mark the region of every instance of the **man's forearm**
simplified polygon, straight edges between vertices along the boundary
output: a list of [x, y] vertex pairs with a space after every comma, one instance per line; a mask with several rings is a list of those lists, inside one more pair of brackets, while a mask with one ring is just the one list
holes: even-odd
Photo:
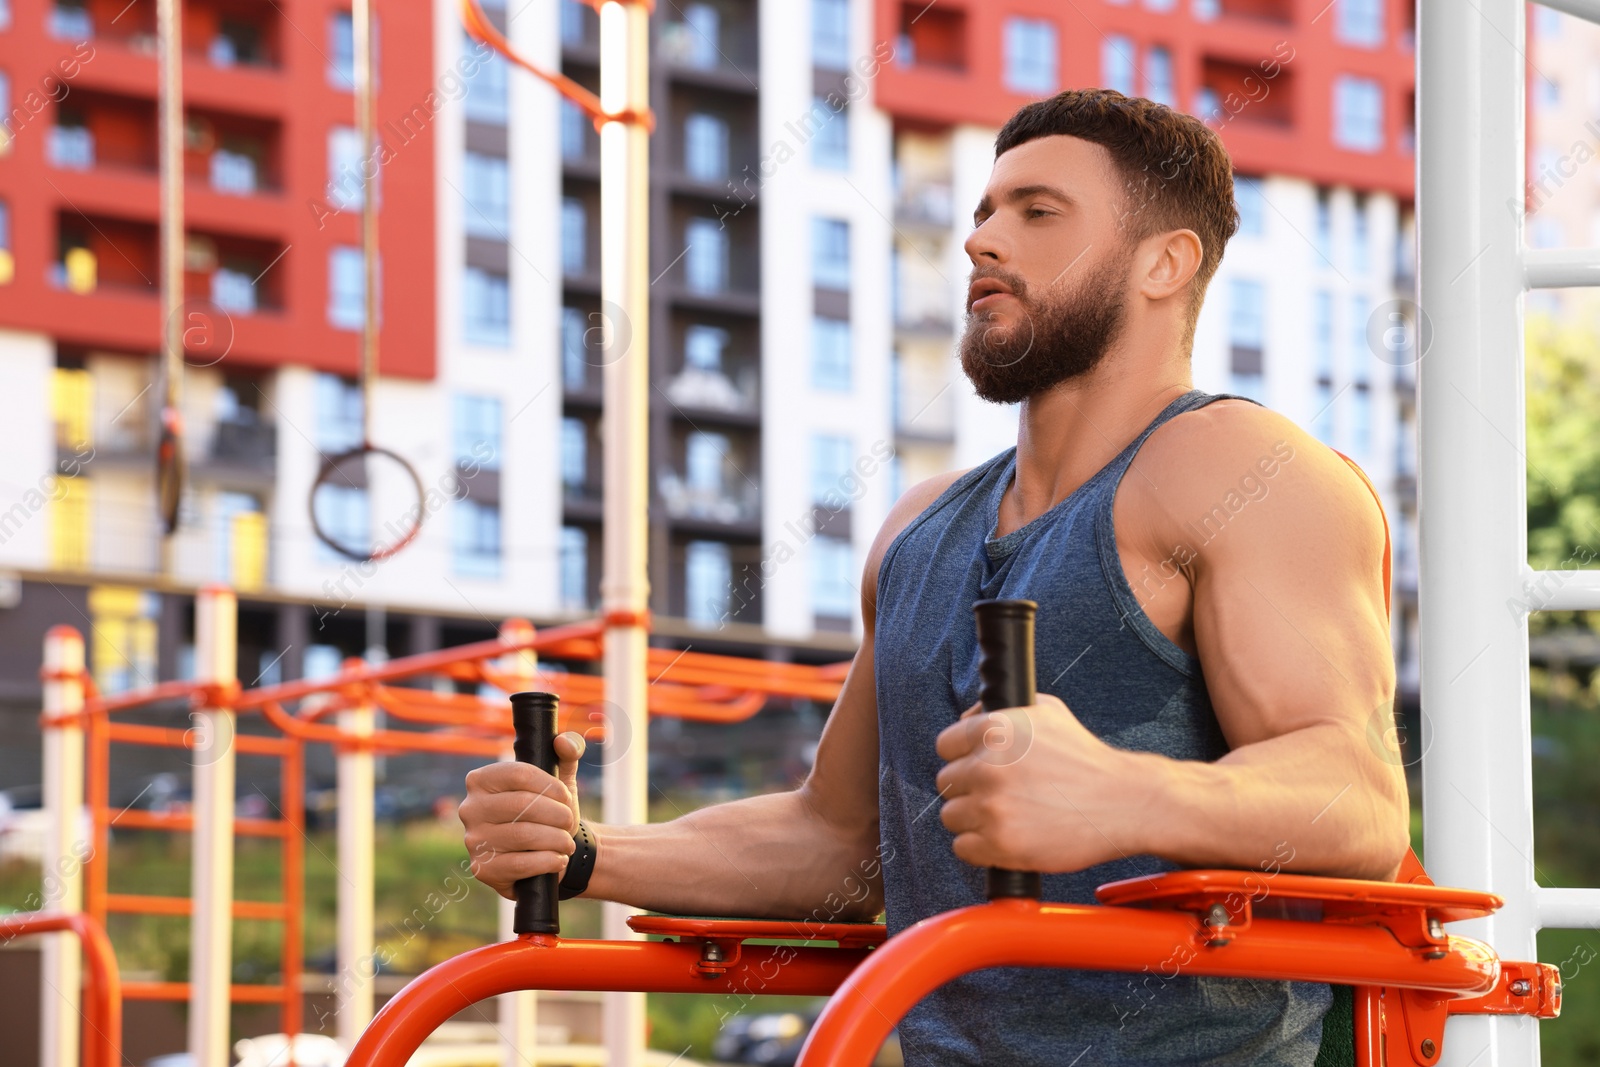
[[1126, 848], [1159, 856], [1185, 866], [1294, 871], [1344, 877], [1387, 879], [1394, 875], [1408, 841], [1407, 799], [1400, 767], [1338, 726], [1310, 727], [1238, 749], [1215, 763], [1173, 760], [1152, 754], [1132, 753], [1138, 780], [1148, 783]]
[[706, 808], [666, 823], [637, 826], [592, 825], [599, 841], [595, 868], [584, 896], [667, 913], [848, 921], [872, 918], [882, 908], [875, 833], [866, 833], [867, 822], [847, 832], [826, 824], [812, 812], [799, 792], [787, 792], [743, 799]]

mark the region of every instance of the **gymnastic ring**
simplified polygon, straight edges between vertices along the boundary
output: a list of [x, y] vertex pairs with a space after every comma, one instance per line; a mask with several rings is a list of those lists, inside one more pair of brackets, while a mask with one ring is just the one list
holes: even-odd
[[[413, 465], [391, 449], [367, 444], [363, 444], [332, 456], [325, 456], [309, 494], [308, 509], [313, 531], [318, 540], [341, 555], [355, 562], [381, 562], [394, 556], [411, 543], [419, 533], [425, 517], [425, 493], [421, 479]], [[318, 519], [315, 507], [315, 495], [318, 490], [345, 461], [368, 455], [379, 456], [394, 460], [409, 476], [415, 489], [417, 502], [414, 519], [400, 537], [387, 546], [367, 551], [352, 548], [341, 543], [325, 530]]]

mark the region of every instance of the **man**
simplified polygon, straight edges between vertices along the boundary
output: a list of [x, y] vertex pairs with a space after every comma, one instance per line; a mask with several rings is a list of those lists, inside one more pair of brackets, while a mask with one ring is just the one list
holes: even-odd
[[[1191, 117], [1110, 91], [1082, 90], [1024, 106], [998, 134], [994, 167], [965, 247], [973, 265], [961, 364], [981, 397], [1021, 404], [1017, 446], [975, 468], [919, 483], [894, 506], [869, 553], [862, 582], [864, 635], [805, 783], [794, 791], [719, 804], [662, 825], [594, 827], [599, 851], [585, 895], [672, 913], [869, 919], [885, 907], [891, 933], [932, 914], [982, 900], [983, 866], [1043, 871], [1045, 899], [1088, 902], [1097, 883], [1181, 866], [1300, 872], [1368, 878], [1393, 878], [1407, 846], [1407, 796], [1397, 764], [1368, 743], [1369, 725], [1391, 707], [1394, 677], [1382, 583], [1385, 525], [1368, 489], [1340, 458], [1283, 417], [1243, 398], [1220, 398], [1191, 389], [1190, 348], [1203, 293], [1237, 224], [1230, 162], [1216, 135]], [[964, 977], [925, 1000], [900, 1026], [907, 1064], [1312, 1064], [1331, 992], [1323, 985], [1196, 978], [1177, 966], [1156, 976], [1000, 968]], [[516, 878], [566, 869], [578, 813], [573, 773], [582, 739], [559, 740], [560, 779], [507, 762], [472, 772], [461, 812], [478, 877], [507, 896]], [[1037, 705], [980, 715], [972, 601], [992, 596], [1037, 600]]]

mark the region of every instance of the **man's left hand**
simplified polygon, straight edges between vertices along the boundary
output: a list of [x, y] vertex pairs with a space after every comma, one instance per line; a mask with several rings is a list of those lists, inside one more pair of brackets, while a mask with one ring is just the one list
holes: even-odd
[[1140, 822], [1146, 783], [1140, 778], [1155, 771], [1139, 755], [1108, 746], [1083, 726], [1059, 698], [1042, 693], [1033, 706], [986, 713], [975, 705], [937, 737], [937, 754], [948, 762], [935, 779], [944, 801], [940, 820], [956, 836], [952, 847], [959, 858], [973, 866], [1056, 873], [1080, 870], [1142, 851], [1131, 837]]

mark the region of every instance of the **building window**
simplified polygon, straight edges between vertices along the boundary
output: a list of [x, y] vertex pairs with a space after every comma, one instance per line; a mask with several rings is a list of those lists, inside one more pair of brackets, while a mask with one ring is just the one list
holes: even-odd
[[[467, 91], [463, 101], [465, 117], [469, 120], [501, 125], [506, 124], [508, 112], [508, 68], [505, 60], [497, 53], [491, 52], [478, 63], [476, 73], [467, 80]], [[476, 42], [467, 37], [466, 48], [476, 49]]]
[[811, 5], [813, 65], [818, 68], [835, 71], [847, 71], [849, 67], [849, 0], [814, 0]]
[[464, 214], [465, 233], [505, 240], [509, 227], [509, 176], [508, 161], [503, 158], [468, 151], [463, 155], [463, 191], [466, 202]]
[[327, 70], [328, 83], [338, 89], [349, 91], [354, 89], [354, 60], [353, 15], [348, 10], [331, 13], [328, 24], [329, 40], [329, 64]]
[[1333, 302], [1332, 294], [1326, 290], [1319, 290], [1313, 296], [1313, 317], [1315, 368], [1319, 380], [1332, 381], [1334, 375]]
[[852, 445], [849, 437], [834, 435], [816, 435], [812, 441], [811, 497], [813, 505], [837, 511], [847, 506], [849, 496], [844, 483], [852, 468]]
[[1376, 80], [1341, 74], [1334, 82], [1334, 142], [1341, 147], [1361, 152], [1378, 152], [1383, 146], [1382, 88]]
[[559, 102], [561, 153], [564, 160], [584, 160], [588, 154], [588, 136], [593, 124], [586, 112], [575, 103], [563, 97]]
[[731, 551], [726, 543], [707, 541], [692, 541], [686, 547], [686, 616], [690, 621], [702, 624], [717, 625], [726, 620], [729, 612], [731, 577]]
[[727, 234], [718, 220], [696, 218], [688, 220], [685, 233], [685, 271], [687, 287], [695, 293], [720, 293], [726, 290], [728, 275], [728, 245]]
[[850, 286], [850, 229], [848, 221], [828, 218], [813, 218], [813, 283], [816, 287], [838, 290], [848, 290]]
[[510, 345], [509, 279], [505, 274], [469, 266], [463, 270], [462, 284], [463, 336], [467, 342], [481, 345], [503, 347]]
[[723, 368], [724, 353], [730, 339], [727, 329], [701, 324], [687, 326], [685, 333], [684, 361], [686, 366], [705, 372], [720, 373]]
[[816, 315], [812, 322], [812, 384], [815, 389], [836, 392], [848, 392], [851, 387], [851, 331], [849, 322]]
[[1105, 87], [1131, 96], [1136, 92], [1135, 81], [1135, 46], [1131, 38], [1117, 33], [1104, 38], [1102, 45], [1102, 80]]
[[587, 347], [587, 326], [584, 313], [579, 309], [565, 306], [562, 310], [562, 359], [564, 388], [571, 390], [587, 389], [590, 363]]
[[1210, 21], [1216, 19], [1220, 13], [1220, 0], [1192, 0], [1190, 8], [1196, 21]]
[[268, 540], [266, 518], [256, 497], [246, 493], [223, 491], [217, 494], [215, 540], [217, 580], [245, 590], [257, 589], [265, 584]]
[[1535, 15], [1535, 32], [1540, 39], [1553, 40], [1561, 36], [1565, 30], [1565, 23], [1561, 12], [1536, 4], [1532, 7]]
[[92, 514], [91, 479], [77, 476], [57, 478], [49, 505], [50, 517], [50, 560], [52, 568], [60, 570], [85, 570], [91, 563]]
[[849, 106], [841, 99], [842, 107], [836, 111], [824, 98], [818, 97], [813, 100], [811, 117], [816, 129], [811, 142], [812, 165], [819, 169], [844, 171], [849, 169]]
[[365, 292], [366, 286], [364, 257], [360, 248], [339, 245], [329, 252], [329, 301], [327, 314], [330, 324], [343, 329], [362, 330], [365, 320]]
[[246, 153], [220, 148], [213, 152], [210, 161], [210, 185], [215, 191], [240, 195], [250, 195], [258, 189], [258, 179], [256, 163], [253, 157]]
[[[351, 127], [340, 126], [329, 129], [327, 144], [328, 158], [327, 199], [331, 207], [341, 211], [363, 207], [366, 184], [362, 166], [362, 143], [359, 131]], [[377, 180], [376, 169], [372, 179]]]
[[579, 0], [561, 0], [560, 13], [560, 41], [566, 45], [582, 45], [586, 38], [585, 17], [589, 9], [587, 5]]
[[1353, 437], [1352, 450], [1361, 456], [1369, 455], [1372, 447], [1372, 400], [1370, 387], [1365, 381], [1355, 385], [1352, 391], [1353, 398], [1352, 403], [1352, 429]]
[[1236, 176], [1234, 184], [1236, 204], [1240, 218], [1238, 234], [1249, 236], [1262, 236], [1265, 232], [1265, 212], [1266, 208], [1261, 179], [1254, 177]]
[[565, 418], [562, 422], [562, 487], [573, 496], [584, 496], [589, 490], [589, 429], [581, 419]]
[[1319, 189], [1316, 198], [1314, 221], [1314, 247], [1324, 263], [1331, 266], [1332, 260], [1332, 235], [1331, 204], [1327, 189]]
[[46, 149], [48, 159], [53, 165], [66, 169], [89, 170], [95, 165], [95, 146], [93, 134], [80, 117], [62, 108], [57, 123], [50, 128]]
[[583, 274], [587, 266], [587, 214], [584, 202], [577, 198], [567, 197], [562, 199], [561, 214], [561, 236], [562, 270], [568, 274]]
[[581, 497], [585, 495], [588, 488], [587, 427], [583, 420], [575, 417], [565, 417], [561, 425], [561, 451], [560, 460], [563, 485], [568, 494]]
[[455, 462], [458, 468], [500, 470], [502, 450], [502, 403], [496, 396], [460, 394], [453, 398], [453, 448]]
[[728, 149], [729, 137], [727, 123], [713, 115], [702, 113], [692, 113], [685, 120], [684, 158], [686, 171], [690, 177], [703, 182], [722, 182], [728, 176]]
[[1352, 381], [1361, 386], [1367, 385], [1370, 378], [1370, 353], [1367, 343], [1367, 330], [1371, 313], [1370, 300], [1364, 294], [1351, 294], [1349, 306], [1348, 335], [1349, 370]]
[[845, 539], [827, 536], [816, 536], [812, 543], [812, 604], [814, 613], [820, 616], [850, 618], [858, 607], [859, 601], [852, 579], [853, 567], [852, 543]]
[[1383, 44], [1384, 34], [1384, 0], [1341, 0], [1335, 7], [1337, 13], [1336, 30], [1338, 38], [1343, 42], [1360, 46], [1375, 47]]
[[1315, 393], [1317, 408], [1313, 415], [1310, 428], [1313, 435], [1326, 444], [1332, 445], [1334, 430], [1334, 345], [1333, 294], [1326, 290], [1318, 290], [1313, 296], [1313, 337], [1316, 377]]
[[587, 610], [590, 605], [588, 594], [588, 535], [581, 527], [566, 526], [561, 529], [559, 556], [559, 576], [561, 608], [570, 612]]
[[707, 496], [720, 497], [725, 494], [725, 466], [730, 447], [729, 438], [724, 434], [695, 431], [689, 434], [686, 440], [685, 457], [685, 484], [690, 490]]
[[318, 373], [315, 380], [314, 392], [316, 448], [331, 456], [358, 447], [362, 439], [362, 393], [358, 384], [333, 374]]
[[[314, 505], [319, 523], [328, 536], [338, 543], [353, 548], [371, 544], [371, 529], [367, 492], [361, 488], [328, 482], [318, 488], [314, 498]], [[316, 553], [319, 562], [326, 564], [346, 563], [346, 557], [318, 538]]]
[[1173, 107], [1175, 99], [1173, 62], [1170, 50], [1163, 46], [1152, 46], [1146, 53], [1145, 77], [1146, 95], [1150, 100]]
[[720, 54], [721, 20], [717, 9], [706, 3], [690, 3], [683, 8], [682, 21], [665, 23], [661, 35], [661, 51], [672, 63], [698, 69], [716, 69]]
[[1370, 268], [1371, 257], [1370, 240], [1370, 227], [1368, 205], [1365, 197], [1358, 195], [1355, 199], [1352, 226], [1351, 252], [1353, 271], [1359, 275], [1366, 275]]
[[452, 506], [452, 562], [454, 572], [459, 576], [490, 579], [499, 577], [501, 568], [501, 513], [498, 505], [467, 497], [455, 501]]
[[1059, 90], [1057, 29], [1053, 23], [1045, 19], [1018, 17], [1008, 17], [1004, 26], [1004, 75], [1006, 87], [1014, 93], [1042, 95], [1053, 94]]
[[210, 295], [212, 303], [222, 310], [231, 312], [252, 313], [257, 310], [257, 295], [252, 276], [247, 272], [220, 266], [211, 276]]
[[1258, 282], [1234, 279], [1230, 288], [1230, 367], [1232, 379], [1230, 391], [1260, 399], [1264, 383], [1265, 286]]

